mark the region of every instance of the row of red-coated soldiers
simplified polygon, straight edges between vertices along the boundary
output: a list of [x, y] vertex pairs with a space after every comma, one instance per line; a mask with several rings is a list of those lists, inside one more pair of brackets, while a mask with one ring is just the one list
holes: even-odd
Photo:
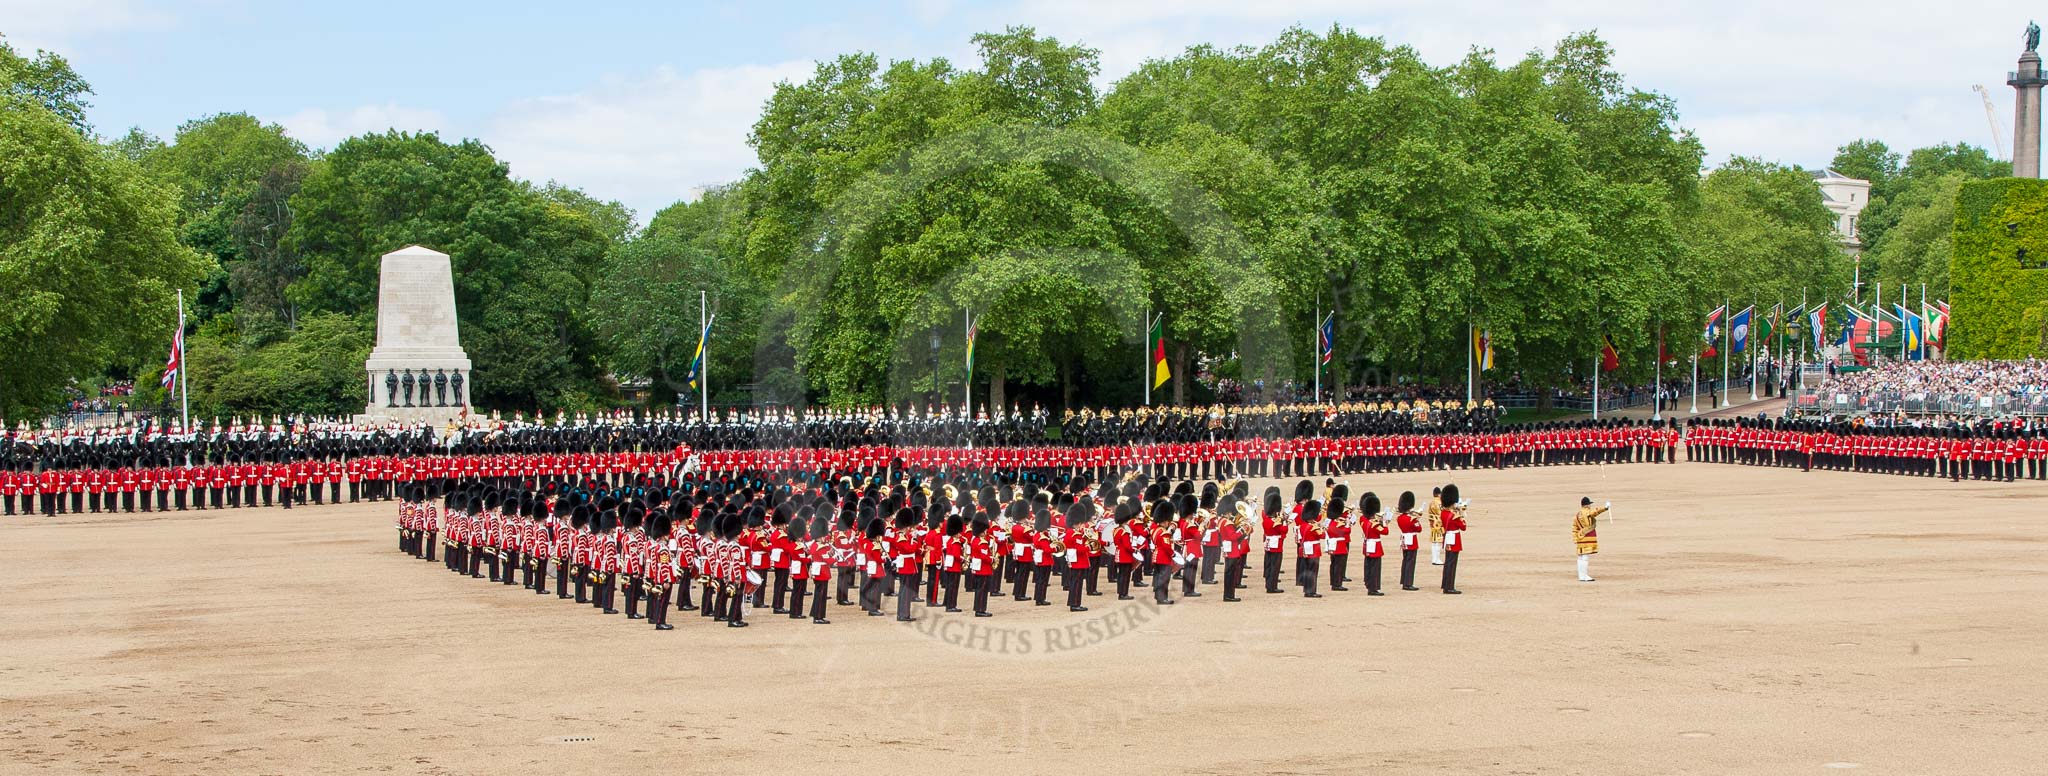
[[1971, 434], [1943, 433], [1935, 429], [1877, 428], [1848, 433], [1826, 430], [1774, 428], [1759, 425], [1701, 424], [1688, 431], [1686, 459], [1712, 462], [1892, 474], [2010, 482], [2017, 479], [2048, 480], [2048, 436], [2015, 433]]
[[887, 467], [995, 471], [1020, 470], [1082, 472], [1098, 478], [1133, 469], [1171, 478], [1286, 477], [1365, 472], [1597, 463], [1674, 462], [1680, 432], [1669, 426], [1619, 425], [1611, 427], [1542, 427], [1494, 433], [1385, 435], [1282, 439], [1246, 439], [1205, 442], [1113, 445], [1089, 447], [990, 447], [986, 448], [873, 446], [842, 449], [800, 448], [701, 451], [705, 471], [876, 471]]
[[678, 457], [620, 453], [565, 456], [492, 455], [488, 456], [371, 457], [329, 462], [255, 463], [116, 469], [45, 469], [39, 472], [0, 472], [0, 500], [6, 515], [15, 515], [17, 501], [22, 515], [94, 512], [178, 511], [304, 504], [391, 500], [417, 483], [429, 483], [436, 494], [458, 483], [544, 477], [555, 479], [580, 478], [614, 484], [642, 475], [669, 472]]
[[[602, 502], [571, 507], [571, 500], [453, 493], [443, 514], [419, 490], [400, 508], [400, 549], [432, 561], [438, 535], [450, 570], [510, 586], [523, 569], [524, 585], [544, 595], [550, 565], [556, 568], [556, 594], [615, 614], [614, 595], [624, 592], [627, 617], [637, 620], [644, 599], [649, 622], [666, 631], [668, 603], [690, 611], [692, 586], [701, 587], [702, 615], [744, 627], [746, 601], [764, 608], [773, 589], [773, 612], [802, 620], [808, 593], [812, 622], [825, 625], [827, 587], [836, 580], [839, 606], [858, 588], [860, 606], [869, 616], [884, 616], [882, 598], [894, 595], [897, 619], [908, 622], [922, 586], [926, 605], [958, 613], [963, 581], [977, 617], [993, 616], [987, 602], [1009, 584], [1015, 600], [1045, 606], [1049, 579], [1058, 574], [1071, 612], [1084, 612], [1083, 597], [1096, 595], [1101, 569], [1110, 568], [1121, 601], [1149, 575], [1156, 604], [1171, 605], [1170, 579], [1181, 578], [1183, 597], [1199, 597], [1196, 583], [1215, 584], [1216, 566], [1223, 566], [1223, 601], [1237, 602], [1253, 540], [1242, 486], [1220, 495], [1211, 483], [1199, 499], [1188, 490], [1148, 501], [1119, 499], [1107, 510], [1098, 499], [1072, 499], [1056, 510], [1050, 498], [1017, 499], [992, 520], [987, 512], [941, 514], [937, 506], [925, 521], [909, 506], [898, 507], [891, 525], [864, 506], [865, 529], [855, 530], [856, 513], [842, 513], [836, 531], [810, 506], [765, 517], [757, 507], [744, 514], [729, 509], [675, 523], [664, 505]], [[1345, 591], [1353, 531], [1363, 532], [1368, 594], [1381, 595], [1380, 566], [1389, 536], [1400, 533], [1403, 590], [1412, 590], [1422, 522], [1441, 528], [1437, 563], [1444, 566], [1442, 591], [1452, 595], [1465, 524], [1454, 486], [1447, 486], [1441, 513], [1417, 513], [1413, 493], [1403, 493], [1399, 517], [1381, 512], [1378, 497], [1366, 493], [1353, 513], [1341, 484], [1328, 493], [1328, 507], [1299, 487], [1293, 508], [1283, 509], [1278, 489], [1267, 490], [1263, 512], [1268, 594], [1282, 592], [1276, 572], [1284, 543], [1296, 551], [1296, 581], [1307, 597], [1316, 598], [1322, 558], [1329, 557], [1331, 589]]]
[[[0, 472], [0, 501], [7, 515], [15, 514], [18, 500], [21, 514], [54, 514], [92, 512], [145, 512], [212, 508], [216, 509], [280, 505], [289, 510], [293, 503], [341, 501], [340, 483], [299, 478], [288, 464], [238, 464], [211, 466], [103, 469], [46, 469], [39, 472]], [[351, 482], [349, 498], [355, 501], [359, 486]]]

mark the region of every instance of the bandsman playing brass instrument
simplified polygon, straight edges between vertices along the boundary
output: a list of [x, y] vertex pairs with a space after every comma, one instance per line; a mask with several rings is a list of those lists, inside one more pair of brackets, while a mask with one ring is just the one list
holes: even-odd
[[1375, 493], [1367, 492], [1359, 501], [1359, 513], [1364, 520], [1362, 528], [1365, 542], [1365, 575], [1369, 596], [1382, 596], [1381, 583], [1385, 540], [1390, 531], [1380, 500]]
[[1441, 518], [1446, 500], [1443, 496], [1441, 488], [1432, 488], [1432, 495], [1423, 513], [1428, 520], [1431, 548], [1431, 565], [1445, 565], [1445, 530]]

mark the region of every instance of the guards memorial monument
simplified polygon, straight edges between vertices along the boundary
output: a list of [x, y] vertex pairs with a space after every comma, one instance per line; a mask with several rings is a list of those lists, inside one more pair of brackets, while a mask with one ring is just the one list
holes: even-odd
[[363, 422], [426, 423], [437, 427], [460, 416], [470, 405], [471, 363], [460, 346], [450, 259], [449, 255], [418, 246], [409, 246], [382, 256], [379, 286], [376, 343], [367, 360], [368, 400]]

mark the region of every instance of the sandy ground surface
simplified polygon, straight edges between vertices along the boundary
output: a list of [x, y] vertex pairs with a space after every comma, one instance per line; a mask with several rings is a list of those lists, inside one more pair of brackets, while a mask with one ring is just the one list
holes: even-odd
[[[1426, 590], [1368, 599], [1361, 586], [1317, 600], [1253, 592], [1239, 605], [1211, 595], [1163, 609], [1095, 597], [1087, 614], [997, 602], [994, 620], [927, 618], [912, 627], [835, 608], [833, 626], [765, 617], [739, 631], [688, 615], [668, 634], [547, 597], [464, 578], [396, 553], [389, 505], [0, 521], [6, 583], [0, 614], [0, 774], [600, 773], [1632, 773], [2040, 773], [2048, 736], [2042, 655], [2048, 655], [2048, 554], [2043, 553], [2048, 487], [1684, 464], [1351, 477], [1354, 487], [1391, 493], [1454, 477], [1475, 503], [1458, 598]], [[1615, 501], [1591, 585], [1575, 582], [1568, 518], [1581, 493]]]

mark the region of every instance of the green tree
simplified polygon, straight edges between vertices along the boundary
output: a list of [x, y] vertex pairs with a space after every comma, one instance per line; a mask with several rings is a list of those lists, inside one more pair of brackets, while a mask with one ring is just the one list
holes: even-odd
[[84, 98], [93, 93], [90, 85], [72, 69], [64, 57], [45, 51], [37, 51], [34, 59], [22, 58], [0, 35], [0, 94], [15, 99], [10, 105], [23, 104], [37, 106], [56, 116], [82, 135], [90, 135], [91, 129], [84, 112], [91, 106]]
[[[195, 318], [204, 319], [234, 308], [241, 313], [245, 330], [267, 318], [280, 325], [258, 326], [261, 331], [282, 332], [295, 321], [296, 312], [278, 292], [297, 279], [298, 264], [280, 244], [291, 225], [291, 212], [283, 206], [304, 176], [309, 157], [303, 144], [287, 135], [281, 126], [263, 123], [245, 113], [222, 113], [183, 123], [170, 144], [144, 153], [144, 166], [154, 177], [180, 190], [180, 237], [186, 244], [212, 257], [218, 269], [207, 279], [197, 302]], [[248, 308], [240, 308], [238, 294], [251, 293]]]
[[1956, 198], [1961, 185], [1971, 179], [1965, 172], [1953, 171], [1934, 177], [1919, 177], [1892, 198], [1891, 203], [1896, 213], [1896, 223], [1864, 255], [1875, 268], [1874, 279], [1891, 288], [1926, 286], [1930, 298], [1948, 297]]
[[742, 196], [735, 189], [716, 188], [692, 202], [679, 202], [658, 212], [640, 236], [614, 245], [591, 295], [591, 321], [614, 373], [647, 378], [651, 383], [650, 404], [660, 407], [685, 394], [692, 405], [698, 400], [690, 384], [690, 369], [698, 345], [700, 291], [716, 316], [709, 377], [716, 402], [725, 403], [740, 399], [732, 391], [750, 379], [763, 300], [752, 277], [743, 271], [733, 230]]
[[151, 182], [134, 163], [107, 152], [81, 134], [75, 123], [31, 99], [11, 93], [0, 96], [0, 203], [0, 307], [0, 415], [10, 418], [32, 417], [52, 407], [69, 381], [97, 374], [109, 367], [162, 357], [175, 322], [174, 291], [192, 288], [208, 262], [177, 242], [175, 193]]
[[[1884, 149], [1882, 142], [1859, 140], [1837, 152], [1837, 170], [1856, 178], [1874, 174], [1868, 205], [1858, 218], [1858, 234], [1867, 249], [1864, 254], [1866, 275], [1890, 281], [1909, 276], [1923, 278], [1930, 276], [1921, 265], [1922, 252], [1913, 246], [1927, 246], [1927, 229], [1920, 229], [1907, 245], [1888, 249], [1885, 244], [1893, 228], [1927, 207], [1952, 208], [1952, 203], [1936, 203], [1933, 195], [1946, 189], [1953, 197], [1953, 184], [1943, 182], [1949, 175], [1960, 175], [1962, 180], [1982, 180], [2010, 175], [2010, 163], [1994, 160], [1985, 150], [1965, 143], [1930, 146], [1909, 151], [1902, 166], [1896, 153], [1873, 154]], [[1885, 262], [1896, 260], [1907, 261], [1910, 266], [1893, 271]], [[1856, 173], [1839, 166], [1846, 156]], [[1916, 216], [1924, 222], [1926, 214]]]
[[1813, 300], [1840, 299], [1849, 296], [1850, 264], [1833, 231], [1834, 218], [1816, 194], [1810, 174], [1790, 167], [1737, 157], [1710, 174], [1702, 185], [1702, 209], [1687, 225], [1688, 259], [1695, 263], [1703, 297], [1698, 308], [1704, 310], [1728, 301], [1731, 314], [1752, 303], [1765, 307], [1806, 297]]
[[1895, 175], [1899, 174], [1901, 157], [1881, 141], [1872, 139], [1859, 139], [1839, 147], [1830, 164], [1830, 168], [1849, 177], [1869, 181], [1875, 190], [1884, 188]]
[[294, 217], [284, 245], [302, 260], [306, 274], [287, 288], [285, 297], [305, 311], [336, 312], [367, 319], [374, 317], [381, 255], [414, 243], [451, 254], [463, 345], [476, 365], [473, 396], [478, 405], [513, 410], [590, 406], [607, 392], [597, 368], [597, 347], [587, 323], [589, 290], [609, 246], [606, 220], [510, 178], [506, 167], [479, 141], [446, 144], [437, 135], [393, 131], [345, 139], [313, 166], [289, 204]]

